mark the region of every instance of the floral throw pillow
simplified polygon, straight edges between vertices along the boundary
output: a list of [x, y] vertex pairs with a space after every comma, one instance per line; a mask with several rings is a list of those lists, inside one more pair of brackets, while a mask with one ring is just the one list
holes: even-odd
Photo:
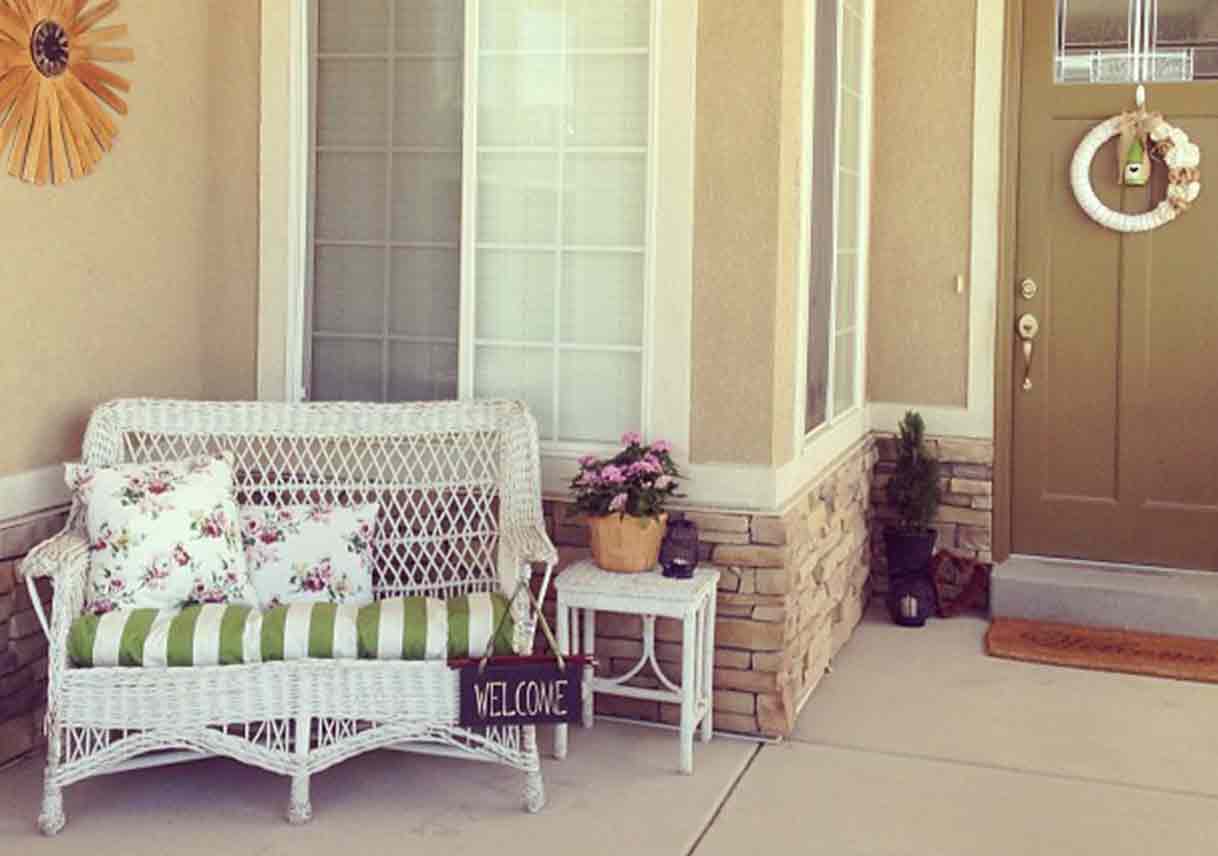
[[242, 537], [252, 582], [263, 608], [295, 603], [318, 602], [365, 604], [373, 602], [371, 545], [376, 527], [379, 503], [371, 503], [347, 507], [317, 504], [278, 507], [242, 506], [240, 510]]
[[186, 460], [97, 467], [75, 464], [66, 465], [66, 481], [84, 506], [90, 549], [90, 562], [85, 592], [86, 608], [98, 615], [119, 608], [174, 608], [193, 603], [219, 603], [256, 604], [256, 596], [250, 584], [240, 537], [231, 463], [222, 458], [199, 457]]

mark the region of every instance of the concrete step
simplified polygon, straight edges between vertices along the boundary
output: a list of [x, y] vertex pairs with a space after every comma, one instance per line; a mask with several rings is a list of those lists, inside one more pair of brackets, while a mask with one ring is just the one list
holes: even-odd
[[991, 591], [991, 612], [996, 616], [1125, 629], [1188, 637], [1218, 639], [1218, 573], [1098, 563], [1024, 556], [1014, 556], [994, 568]]

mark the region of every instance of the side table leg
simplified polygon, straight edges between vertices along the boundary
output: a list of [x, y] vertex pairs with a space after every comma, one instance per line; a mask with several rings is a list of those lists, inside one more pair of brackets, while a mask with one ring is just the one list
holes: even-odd
[[693, 774], [693, 735], [695, 724], [697, 672], [699, 658], [696, 641], [697, 610], [692, 610], [684, 616], [682, 624], [683, 628], [680, 728], [680, 771], [684, 774]]
[[[571, 654], [571, 646], [569, 622], [569, 611], [561, 592], [557, 599], [556, 609], [557, 623], [556, 633], [560, 651], [564, 656]], [[556, 759], [563, 759], [567, 756], [568, 742], [568, 725], [559, 723], [555, 728], [554, 735], [554, 755]]]
[[713, 676], [715, 649], [716, 598], [718, 593], [712, 589], [702, 610], [703, 624], [703, 646], [702, 659], [703, 679], [701, 683], [702, 699], [706, 706], [706, 712], [701, 724], [701, 739], [704, 743], [710, 741], [713, 733]]
[[[594, 694], [591, 688], [591, 684], [594, 673], [593, 668], [589, 665], [584, 668], [584, 679], [585, 687], [583, 701], [583, 728], [592, 728], [594, 720]], [[583, 614], [583, 646], [582, 653], [591, 659], [595, 654], [595, 636], [596, 612], [592, 609], [584, 609]]]

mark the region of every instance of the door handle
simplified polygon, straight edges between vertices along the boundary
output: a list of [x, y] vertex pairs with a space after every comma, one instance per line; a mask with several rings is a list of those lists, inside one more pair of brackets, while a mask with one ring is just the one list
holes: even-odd
[[1017, 333], [1020, 339], [1024, 360], [1024, 376], [1021, 388], [1026, 392], [1032, 389], [1032, 382], [1030, 377], [1032, 364], [1034, 342], [1039, 332], [1039, 323], [1036, 317], [1030, 313], [1025, 313], [1018, 318], [1016, 325]]

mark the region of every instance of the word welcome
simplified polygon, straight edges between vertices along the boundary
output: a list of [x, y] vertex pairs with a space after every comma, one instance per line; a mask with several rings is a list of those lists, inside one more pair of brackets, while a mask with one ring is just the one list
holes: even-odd
[[461, 724], [469, 726], [571, 722], [579, 716], [582, 687], [582, 665], [568, 662], [563, 670], [552, 662], [545, 664], [515, 664], [489, 667], [480, 673], [476, 664], [463, 667], [460, 690]]
[[531, 681], [516, 684], [513, 692], [509, 692], [508, 681], [495, 681], [475, 687], [476, 709], [480, 718], [495, 719], [511, 718], [522, 715], [530, 717], [543, 716], [567, 716], [567, 708], [565, 694], [568, 684], [567, 680], [562, 679], [551, 682]]

